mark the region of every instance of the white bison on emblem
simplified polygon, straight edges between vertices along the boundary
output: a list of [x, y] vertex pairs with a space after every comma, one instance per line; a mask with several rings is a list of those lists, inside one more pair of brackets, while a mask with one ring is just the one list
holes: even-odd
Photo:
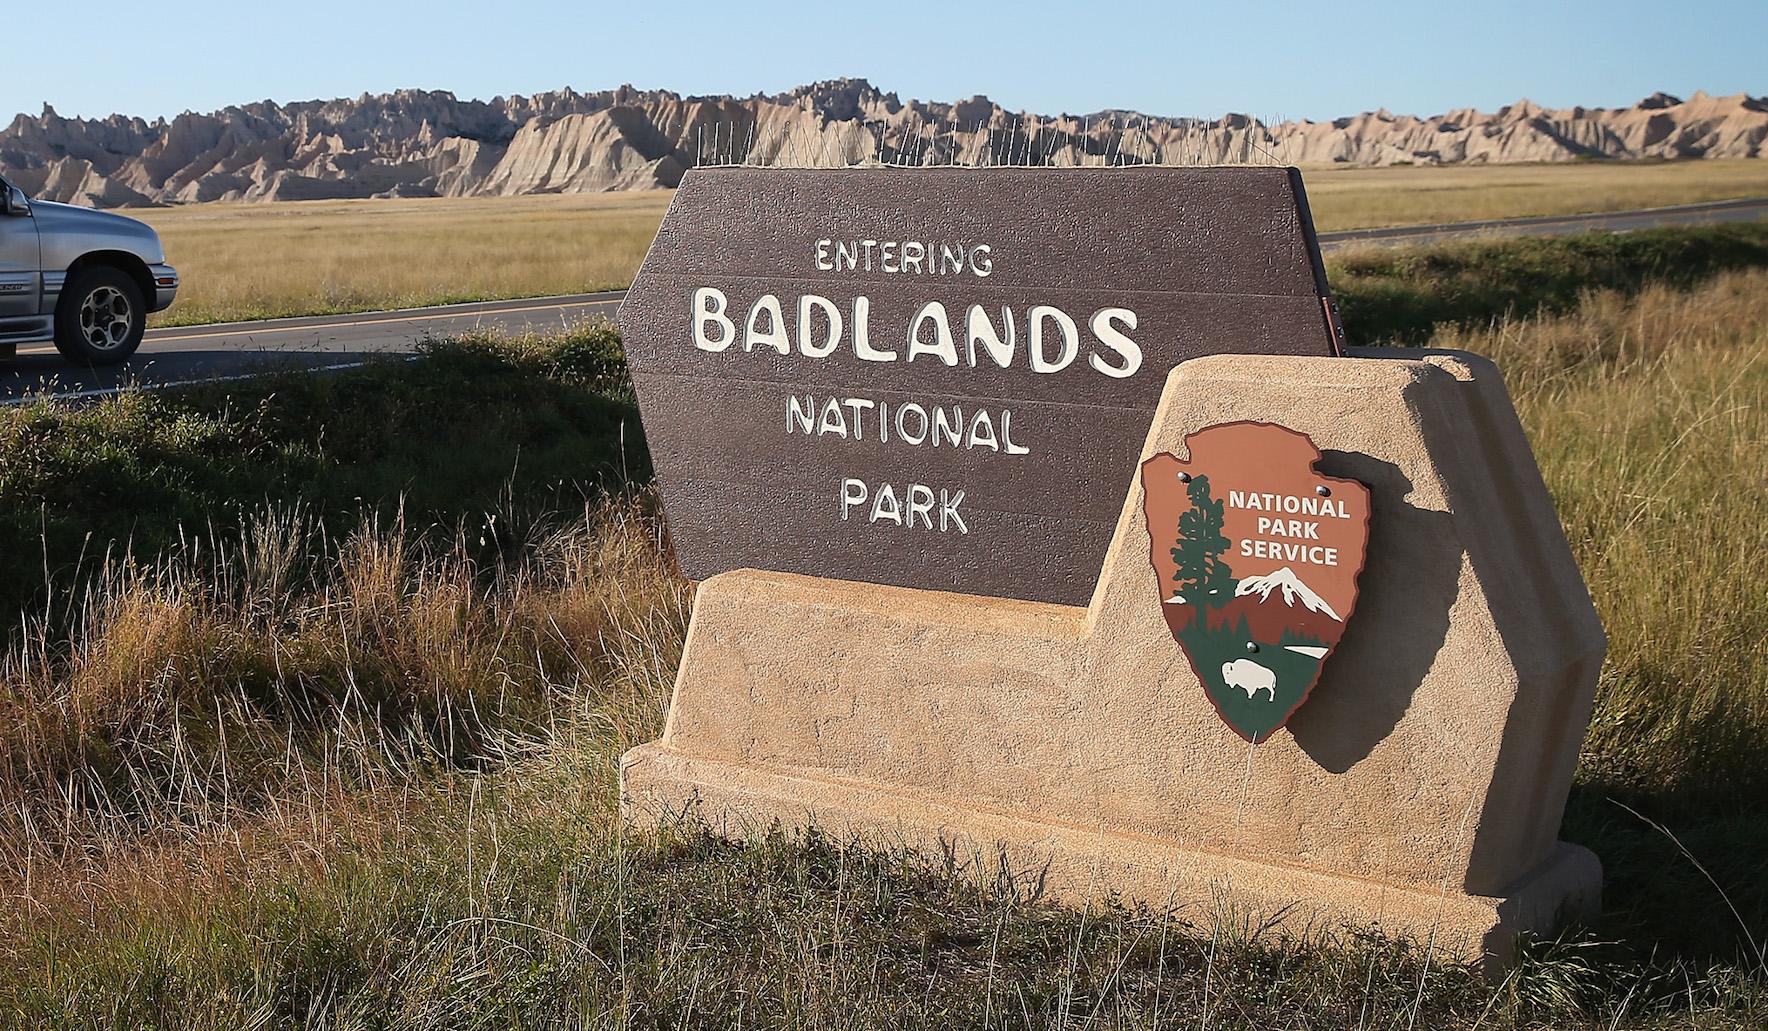
[[1268, 693], [1270, 701], [1275, 702], [1274, 688], [1276, 681], [1276, 674], [1270, 669], [1249, 659], [1240, 658], [1222, 664], [1222, 676], [1225, 683], [1229, 688], [1237, 688], [1243, 690], [1250, 701], [1260, 690]]

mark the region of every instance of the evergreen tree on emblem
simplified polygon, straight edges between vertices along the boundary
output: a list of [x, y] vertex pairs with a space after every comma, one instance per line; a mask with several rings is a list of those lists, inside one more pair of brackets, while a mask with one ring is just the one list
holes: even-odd
[[1231, 545], [1223, 533], [1225, 505], [1212, 497], [1208, 477], [1200, 474], [1188, 481], [1187, 492], [1191, 505], [1178, 519], [1179, 541], [1171, 552], [1177, 566], [1174, 580], [1178, 593], [1190, 603], [1212, 607], [1224, 605], [1233, 598], [1235, 581], [1228, 566], [1220, 557]]

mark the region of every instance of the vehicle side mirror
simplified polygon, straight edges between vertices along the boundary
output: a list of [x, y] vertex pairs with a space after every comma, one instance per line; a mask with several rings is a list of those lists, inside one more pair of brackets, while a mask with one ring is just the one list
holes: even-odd
[[15, 217], [29, 217], [31, 213], [27, 196], [22, 190], [15, 186], [5, 185], [3, 191], [0, 191], [0, 214]]

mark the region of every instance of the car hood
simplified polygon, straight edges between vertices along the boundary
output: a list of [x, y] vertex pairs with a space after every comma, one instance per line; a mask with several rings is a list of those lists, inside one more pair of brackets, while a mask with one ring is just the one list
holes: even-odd
[[50, 201], [32, 200], [29, 204], [40, 233], [58, 235], [76, 234], [85, 239], [89, 245], [99, 243], [132, 252], [149, 264], [164, 262], [163, 249], [156, 231], [141, 221], [105, 211]]

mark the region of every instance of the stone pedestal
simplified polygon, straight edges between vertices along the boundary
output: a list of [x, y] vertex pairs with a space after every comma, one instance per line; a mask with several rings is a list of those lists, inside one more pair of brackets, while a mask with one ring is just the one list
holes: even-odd
[[1271, 740], [1250, 746], [1219, 721], [1162, 618], [1135, 468], [1124, 468], [1128, 497], [1089, 607], [1068, 607], [753, 571], [726, 572], [701, 584], [664, 737], [627, 753], [622, 764], [623, 808], [638, 823], [689, 814], [736, 838], [777, 823], [990, 857], [1003, 849], [1015, 869], [1067, 898], [1110, 891], [1207, 922], [1223, 909], [1302, 932], [1348, 922], [1431, 940], [1442, 955], [1508, 958], [1510, 936], [1592, 910], [1598, 899], [1601, 866], [1589, 851], [1555, 840], [1606, 641], [1496, 368], [1471, 354], [1405, 350], [1316, 359], [1223, 356], [1192, 360], [1172, 371], [1142, 454], [1183, 453], [1183, 436], [1213, 423], [1263, 419], [1307, 433], [1325, 454], [1318, 470], [1367, 484], [1374, 507], [1357, 611], [1309, 700]]

